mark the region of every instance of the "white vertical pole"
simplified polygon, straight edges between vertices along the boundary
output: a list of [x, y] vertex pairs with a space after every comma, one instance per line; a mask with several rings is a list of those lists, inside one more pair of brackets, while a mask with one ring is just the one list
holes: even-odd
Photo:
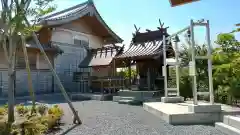
[[207, 42], [208, 48], [207, 52], [208, 60], [208, 69], [209, 83], [209, 87], [210, 99], [210, 103], [213, 104], [214, 104], [214, 95], [213, 86], [212, 71], [212, 67], [211, 52], [211, 46], [210, 35], [210, 31], [209, 20], [207, 20], [206, 30]]
[[178, 45], [178, 41], [175, 41], [175, 51], [176, 65], [175, 64], [176, 70], [176, 77], [177, 91], [177, 96], [180, 96], [180, 92], [179, 87], [180, 83], [179, 85], [180, 81], [178, 80], [180, 80], [179, 71], [179, 54]]
[[197, 81], [195, 69], [196, 69], [195, 53], [195, 46], [194, 31], [194, 24], [193, 20], [191, 20], [190, 25], [191, 42], [191, 47], [192, 61], [192, 65], [193, 67], [191, 68], [194, 68], [193, 82], [192, 86], [193, 94], [193, 104], [195, 105], [199, 104], [197, 102]]
[[164, 34], [163, 36], [163, 60], [164, 64], [163, 68], [164, 82], [165, 97], [168, 97], [167, 82], [167, 71], [166, 66], [167, 68], [166, 57], [166, 38]]

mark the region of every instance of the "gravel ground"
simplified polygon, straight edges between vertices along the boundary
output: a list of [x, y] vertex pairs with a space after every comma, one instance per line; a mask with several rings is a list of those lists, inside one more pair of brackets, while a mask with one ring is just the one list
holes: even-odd
[[[83, 123], [82, 125], [76, 127], [65, 135], [226, 135], [219, 131], [212, 126], [197, 125], [187, 126], [173, 126], [168, 124], [159, 118], [143, 110], [142, 106], [132, 106], [119, 104], [114, 102], [107, 101], [84, 101], [80, 102], [73, 102], [73, 104], [78, 111], [81, 119], [82, 119]], [[63, 117], [63, 122], [66, 123], [62, 128], [61, 132], [65, 131], [74, 125], [71, 125], [72, 119], [72, 114], [66, 103], [63, 103], [59, 105], [64, 108], [65, 112], [64, 119]], [[59, 133], [53, 133], [56, 134], [61, 134]]]

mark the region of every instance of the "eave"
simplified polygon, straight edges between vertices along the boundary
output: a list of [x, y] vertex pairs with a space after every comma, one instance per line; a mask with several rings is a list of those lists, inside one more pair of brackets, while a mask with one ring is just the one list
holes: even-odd
[[110, 28], [105, 22], [100, 15], [95, 6], [92, 0], [88, 0], [88, 1], [83, 3], [67, 9], [62, 11], [45, 16], [42, 17], [39, 21], [39, 23], [45, 26], [53, 26], [65, 24], [78, 19], [84, 16], [92, 16], [96, 17], [99, 22], [101, 23], [111, 36], [115, 39], [115, 43], [122, 43], [123, 41], [117, 34], [113, 32]]

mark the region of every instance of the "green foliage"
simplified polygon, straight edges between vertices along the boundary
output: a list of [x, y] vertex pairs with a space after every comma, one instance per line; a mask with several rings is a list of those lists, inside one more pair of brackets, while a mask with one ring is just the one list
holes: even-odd
[[[116, 74], [120, 75], [118, 76], [122, 76], [126, 79], [129, 79], [130, 75], [129, 70], [126, 68]], [[135, 69], [131, 69], [130, 73], [131, 71], [131, 78], [132, 78], [137, 75], [137, 73]]]
[[[191, 98], [193, 97], [192, 88], [192, 79], [189, 75], [189, 69], [188, 65], [191, 60], [191, 52], [190, 48], [186, 45], [187, 46], [183, 46], [183, 50], [180, 53], [181, 62], [180, 69], [180, 95], [184, 97], [185, 98]], [[203, 92], [206, 88], [207, 90], [207, 86], [203, 85], [208, 83], [207, 77], [206, 79], [208, 73], [207, 72], [207, 60], [196, 60], [196, 72], [198, 81], [197, 86], [198, 91], [200, 88]], [[206, 56], [207, 54], [207, 49], [206, 45], [196, 45], [195, 50], [195, 54], [198, 56]], [[189, 41], [188, 43], [190, 43]]]
[[29, 107], [24, 106], [23, 104], [20, 104], [16, 106], [16, 110], [18, 114], [23, 115], [27, 114], [27, 112], [28, 114], [30, 110]]
[[5, 115], [7, 113], [7, 109], [4, 107], [0, 107], [0, 116], [3, 115]]
[[38, 113], [41, 115], [45, 115], [48, 109], [48, 107], [46, 105], [42, 104], [38, 106], [37, 109]]
[[179, 73], [181, 74], [180, 81], [179, 92], [180, 90], [180, 96], [184, 97], [185, 99], [187, 98], [191, 98], [193, 97], [192, 90], [192, 86], [191, 79], [188, 74], [188, 68], [186, 69], [181, 69], [183, 70]]
[[216, 93], [218, 94], [220, 102], [228, 103], [229, 104], [231, 103], [230, 99], [235, 98], [239, 98], [240, 92], [240, 69], [240, 58], [239, 47], [239, 43], [235, 38], [233, 34], [223, 33], [225, 34], [219, 34], [216, 42], [220, 47], [213, 54], [213, 62], [214, 66], [213, 71], [214, 87], [217, 92]]
[[[215, 93], [215, 100], [219, 102], [224, 103], [231, 104], [233, 99], [240, 99], [240, 63], [239, 42], [236, 40], [234, 35], [230, 33], [223, 33], [218, 35], [217, 40], [215, 43], [219, 45], [219, 47], [214, 49], [212, 53], [213, 75], [213, 82]], [[208, 83], [207, 60], [197, 60], [196, 62], [197, 80], [197, 84], [198, 82], [197, 88], [200, 92], [203, 88], [203, 91], [208, 88]], [[183, 75], [186, 73], [181, 73], [180, 90], [180, 94], [185, 97], [192, 96], [191, 80], [187, 74]], [[182, 65], [183, 67], [187, 65], [191, 58], [189, 49], [186, 46], [180, 54], [182, 61]], [[206, 55], [207, 51], [206, 46], [196, 46], [196, 54], [201, 56]], [[206, 96], [202, 98], [206, 100], [210, 97]]]
[[[60, 121], [63, 115], [63, 110], [57, 105], [51, 106], [53, 107], [48, 107], [45, 105], [41, 105], [37, 106], [37, 112], [32, 114], [30, 112], [30, 108], [32, 107], [28, 107], [21, 104], [20, 104], [16, 106], [16, 110], [18, 114], [22, 114], [18, 116], [12, 126], [11, 133], [14, 134], [19, 134], [23, 131], [21, 130], [24, 129], [25, 135], [40, 135], [44, 134], [48, 131], [60, 125]], [[7, 120], [5, 116], [7, 115], [6, 110], [6, 108], [2, 107], [0, 107], [0, 113], [2, 109], [3, 115], [3, 116], [0, 115], [0, 134], [5, 134], [6, 127], [7, 123]]]

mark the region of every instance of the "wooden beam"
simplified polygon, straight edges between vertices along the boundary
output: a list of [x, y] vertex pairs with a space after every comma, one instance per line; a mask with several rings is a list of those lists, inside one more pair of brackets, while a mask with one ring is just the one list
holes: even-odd
[[172, 7], [174, 7], [186, 4], [199, 1], [201, 0], [169, 0]]

